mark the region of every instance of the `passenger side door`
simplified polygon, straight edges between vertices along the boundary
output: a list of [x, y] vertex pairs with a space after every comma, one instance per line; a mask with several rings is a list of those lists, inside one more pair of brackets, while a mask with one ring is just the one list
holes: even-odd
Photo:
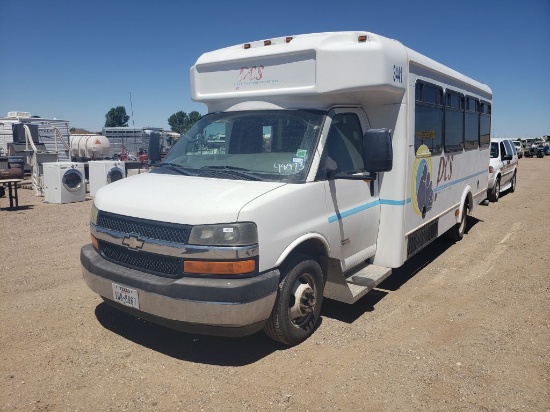
[[[336, 179], [328, 178], [325, 182], [326, 209], [328, 215], [331, 250], [334, 257], [338, 257], [341, 261], [343, 271], [347, 270], [373, 256], [376, 250], [376, 245], [380, 214], [380, 207], [378, 199], [378, 185], [376, 181]], [[361, 173], [368, 169], [368, 165], [363, 165], [363, 133], [368, 127], [366, 116], [360, 109], [339, 109], [334, 111], [323, 151], [323, 158], [328, 156], [336, 163], [339, 172], [354, 174]]]

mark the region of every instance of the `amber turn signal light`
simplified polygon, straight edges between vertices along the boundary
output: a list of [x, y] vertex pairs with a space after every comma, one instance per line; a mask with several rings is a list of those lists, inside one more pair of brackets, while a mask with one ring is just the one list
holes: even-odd
[[201, 261], [185, 261], [183, 267], [185, 273], [200, 274], [230, 275], [236, 275], [250, 273], [255, 270], [255, 260], [246, 260], [244, 261], [227, 261], [223, 262]]
[[95, 250], [98, 251], [99, 249], [99, 244], [98, 240], [95, 236], [91, 235], [91, 242]]

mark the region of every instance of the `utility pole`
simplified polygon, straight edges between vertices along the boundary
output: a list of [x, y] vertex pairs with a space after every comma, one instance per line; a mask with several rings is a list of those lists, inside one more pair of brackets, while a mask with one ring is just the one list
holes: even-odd
[[[133, 131], [134, 145], [134, 149], [136, 149], [137, 149], [137, 140], [136, 142], [135, 129], [134, 116], [133, 112], [132, 95], [131, 90], [129, 93], [130, 98], [131, 110], [132, 123]], [[136, 150], [136, 154], [137, 152], [137, 150]]]

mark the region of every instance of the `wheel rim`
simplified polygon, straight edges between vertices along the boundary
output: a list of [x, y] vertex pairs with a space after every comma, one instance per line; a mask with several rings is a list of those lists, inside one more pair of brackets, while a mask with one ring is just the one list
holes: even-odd
[[512, 179], [511, 186], [513, 192], [515, 190], [516, 182], [516, 176], [515, 173]]
[[500, 180], [497, 180], [495, 190], [495, 199], [498, 199], [500, 194]]
[[289, 304], [289, 319], [297, 326], [301, 326], [307, 322], [314, 311], [316, 302], [314, 281], [310, 274], [303, 274], [297, 279], [292, 288], [291, 297]]

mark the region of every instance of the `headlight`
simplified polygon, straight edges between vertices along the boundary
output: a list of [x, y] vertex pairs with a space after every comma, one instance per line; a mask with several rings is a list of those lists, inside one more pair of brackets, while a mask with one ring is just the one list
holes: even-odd
[[90, 222], [95, 225], [97, 225], [98, 215], [99, 210], [98, 209], [95, 205], [95, 203], [92, 203], [92, 206], [90, 218]]
[[193, 227], [189, 238], [189, 244], [211, 246], [240, 246], [256, 244], [258, 241], [257, 228], [254, 223], [248, 222], [246, 223], [223, 224], [209, 225], [201, 225]]

